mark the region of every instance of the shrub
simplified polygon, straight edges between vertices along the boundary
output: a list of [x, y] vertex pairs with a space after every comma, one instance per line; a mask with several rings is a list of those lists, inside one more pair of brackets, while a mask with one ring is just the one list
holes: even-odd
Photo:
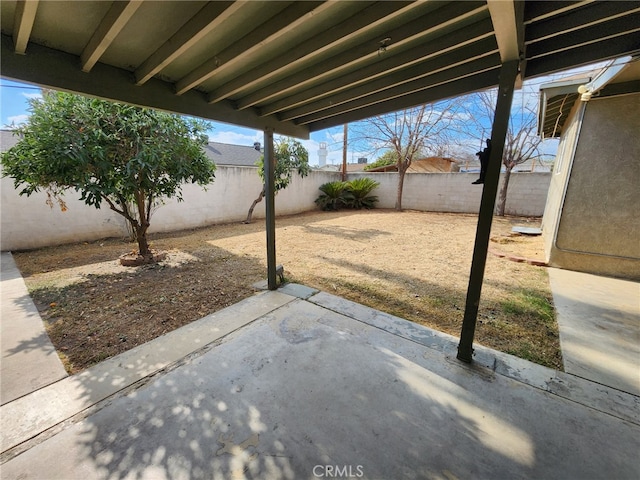
[[324, 193], [315, 200], [315, 203], [323, 210], [338, 210], [344, 205], [343, 200], [343, 196], [346, 186], [346, 182], [338, 181], [323, 184], [318, 188]]
[[375, 204], [378, 200], [377, 196], [370, 195], [371, 191], [377, 187], [380, 183], [368, 178], [364, 177], [347, 182], [338, 181], [326, 183], [318, 188], [324, 193], [318, 197], [314, 202], [323, 210], [331, 210], [336, 211], [343, 207], [356, 209], [360, 209], [364, 208], [369, 209], [374, 208]]
[[361, 177], [348, 182], [346, 186], [345, 200], [344, 201], [347, 207], [357, 209], [361, 209], [363, 208], [370, 209], [374, 208], [375, 204], [378, 200], [377, 196], [370, 195], [371, 191], [375, 189], [380, 183], [366, 177]]

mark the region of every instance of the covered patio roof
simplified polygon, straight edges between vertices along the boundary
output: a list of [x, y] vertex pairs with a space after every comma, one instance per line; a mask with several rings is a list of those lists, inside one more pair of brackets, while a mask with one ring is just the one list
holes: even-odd
[[1, 1], [2, 51], [2, 76], [57, 89], [71, 91], [259, 129], [272, 128], [277, 133], [306, 138], [313, 131], [498, 85], [501, 64], [508, 60], [521, 59], [520, 77], [539, 76], [570, 67], [634, 53], [640, 49], [640, 5], [636, 2], [553, 1], [317, 1], [71, 1]]

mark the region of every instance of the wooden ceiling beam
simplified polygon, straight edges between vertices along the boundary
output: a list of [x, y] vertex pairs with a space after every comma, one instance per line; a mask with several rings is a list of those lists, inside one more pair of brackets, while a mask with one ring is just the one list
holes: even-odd
[[413, 92], [397, 98], [391, 98], [379, 103], [341, 113], [333, 117], [317, 121], [307, 125], [311, 132], [317, 131], [379, 115], [408, 108], [427, 103], [435, 102], [491, 87], [498, 84], [500, 67], [455, 80], [424, 90]]
[[570, 11], [581, 8], [587, 5], [595, 2], [595, 0], [584, 0], [580, 1], [572, 0], [569, 1], [557, 0], [545, 1], [527, 2], [525, 6], [525, 15], [524, 19], [525, 25], [535, 22], [537, 22], [564, 14]]
[[527, 78], [550, 74], [569, 68], [573, 68], [626, 55], [640, 55], [640, 34], [637, 30], [623, 35], [597, 39], [592, 43], [588, 43], [548, 54], [542, 54], [535, 58], [529, 58], [527, 62]]
[[242, 8], [243, 2], [223, 1], [209, 2], [194, 16], [144, 62], [135, 71], [136, 86], [142, 85], [181, 55], [201, 40], [205, 36], [228, 20], [230, 16], [236, 13]]
[[227, 48], [220, 52], [176, 82], [175, 86], [176, 94], [181, 95], [211, 78], [217, 73], [242, 63], [248, 55], [252, 54], [299, 27], [305, 22], [318, 13], [331, 7], [333, 2], [317, 2], [306, 1], [302, 2], [295, 2], [273, 17], [269, 19], [261, 25]]
[[268, 127], [273, 128], [276, 133], [301, 138], [308, 138], [309, 134], [308, 128], [289, 122], [281, 122], [275, 116], [267, 117], [259, 117], [252, 109], [237, 111], [230, 102], [225, 101], [212, 105], [207, 103], [202, 92], [190, 91], [181, 96], [174, 95], [172, 84], [155, 77], [138, 88], [132, 83], [131, 71], [98, 62], [90, 73], [81, 72], [78, 63], [78, 56], [32, 43], [29, 47], [29, 55], [18, 55], [13, 52], [13, 42], [10, 36], [0, 34], [1, 44], [0, 54], [2, 77], [30, 83], [57, 90], [72, 92], [118, 102], [126, 103], [221, 122], [229, 123], [259, 130], [263, 130]]
[[27, 45], [30, 37], [38, 8], [39, 0], [21, 0], [17, 2], [14, 17], [13, 35], [14, 49], [15, 53], [20, 54], [25, 54]]
[[260, 108], [260, 114], [268, 115], [299, 107], [356, 86], [385, 76], [394, 71], [404, 69], [421, 62], [443, 55], [460, 48], [466, 47], [487, 38], [493, 39], [492, 23], [488, 17], [478, 22], [434, 39], [425, 44], [422, 44], [351, 72], [338, 78], [322, 82]]
[[[322, 80], [336, 77], [340, 71], [346, 73], [362, 66], [379, 56], [380, 40], [368, 39], [355, 47], [339, 53], [328, 59], [294, 74], [280, 81], [275, 82], [243, 98], [238, 106], [241, 108], [269, 100], [280, 94], [305, 88]], [[468, 21], [486, 13], [486, 5], [475, 2], [454, 2], [413, 20], [390, 31], [384, 36], [379, 38], [391, 38], [390, 43], [386, 49], [390, 54], [393, 49], [398, 48], [448, 29], [453, 29], [456, 23]]]
[[[350, 88], [324, 99], [278, 114], [279, 120], [291, 120], [312, 115], [321, 115], [323, 110], [337, 108], [341, 105], [349, 103], [359, 99], [369, 97], [380, 92], [383, 96], [385, 91], [392, 91], [397, 87], [415, 82], [438, 82], [447, 77], [456, 71], [463, 72], [465, 68], [475, 71], [495, 66], [500, 62], [495, 55], [497, 50], [492, 50], [494, 43], [490, 37], [474, 45], [447, 52], [445, 55], [441, 55], [430, 61], [421, 63], [360, 85]], [[476, 51], [476, 55], [470, 54], [470, 50]]]
[[360, 93], [360, 97], [297, 119], [295, 123], [301, 125], [306, 125], [314, 123], [355, 110], [359, 110], [395, 100], [401, 101], [403, 97], [410, 96], [443, 85], [455, 83], [460, 80], [500, 68], [500, 61], [498, 53], [481, 57], [468, 62], [464, 62], [452, 68], [446, 69], [434, 74], [417, 78], [405, 83], [399, 83], [392, 87], [370, 94]]
[[554, 37], [565, 34], [635, 13], [640, 12], [640, 5], [623, 2], [604, 2], [600, 3], [591, 4], [580, 10], [579, 14], [571, 15], [564, 15], [561, 21], [557, 19], [552, 19], [539, 22], [527, 26], [525, 43], [528, 45], [534, 42], [541, 41]]
[[640, 32], [640, 12], [621, 18], [617, 18], [604, 23], [595, 25], [542, 41], [534, 43], [528, 46], [527, 53], [527, 57], [529, 60], [537, 58], [541, 56], [547, 56], [573, 49], [586, 45], [593, 45], [594, 50], [599, 49], [598, 44], [602, 41], [619, 36]]
[[[354, 37], [362, 36], [370, 32], [380, 28], [380, 24], [388, 22], [393, 18], [421, 6], [418, 2], [408, 5], [404, 2], [392, 2], [374, 3], [368, 6], [363, 2], [362, 6], [366, 8], [328, 28], [322, 33], [295, 46], [281, 55], [239, 76], [217, 89], [209, 95], [209, 101], [213, 102], [226, 98], [275, 76], [288, 69], [293, 69], [296, 65], [309, 61], [333, 48], [340, 49], [340, 45], [353, 41]], [[239, 104], [239, 108], [246, 108], [253, 105]]]
[[124, 27], [142, 4], [143, 0], [129, 0], [125, 1], [115, 1], [113, 3], [81, 54], [80, 57], [82, 71], [89, 72], [115, 39], [119, 33]]

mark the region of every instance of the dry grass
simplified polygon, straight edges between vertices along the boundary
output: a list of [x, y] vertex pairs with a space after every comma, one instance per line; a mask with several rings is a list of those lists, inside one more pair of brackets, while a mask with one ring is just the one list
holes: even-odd
[[[251, 284], [265, 277], [265, 236], [262, 221], [250, 225], [233, 224], [153, 236], [153, 248], [170, 251], [168, 260], [159, 265], [131, 268], [120, 267], [115, 258], [132, 248], [130, 243], [114, 239], [17, 253], [14, 257], [47, 324], [48, 333], [70, 372], [75, 372], [252, 295]], [[333, 293], [380, 310], [459, 336], [477, 220], [473, 215], [375, 210], [362, 212], [315, 212], [277, 220], [277, 262], [284, 264], [286, 279]], [[476, 335], [477, 342], [555, 368], [561, 368], [561, 354], [546, 269], [489, 255]], [[542, 238], [510, 235], [512, 225], [539, 225], [539, 219], [511, 218], [496, 218], [492, 232], [492, 248], [523, 257], [542, 259]]]

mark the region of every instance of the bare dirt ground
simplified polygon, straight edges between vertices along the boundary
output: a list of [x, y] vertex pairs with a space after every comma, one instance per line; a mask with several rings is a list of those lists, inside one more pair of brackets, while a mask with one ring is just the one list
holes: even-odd
[[[122, 267], [116, 259], [136, 246], [120, 238], [14, 253], [15, 259], [46, 324], [50, 336], [70, 374], [232, 304], [256, 292], [250, 285], [266, 277], [266, 245], [263, 221], [259, 220], [250, 225], [232, 224], [152, 236], [152, 248], [168, 251], [168, 259], [159, 264], [139, 267]], [[374, 210], [354, 212], [315, 212], [277, 219], [277, 260], [284, 265], [286, 280], [308, 285], [457, 336], [460, 332], [477, 221], [474, 215]], [[480, 343], [560, 370], [562, 364], [555, 318], [546, 269], [525, 263], [518, 263], [490, 254], [487, 263], [476, 339]], [[491, 250], [532, 259], [543, 260], [542, 238], [511, 234], [513, 225], [539, 226], [540, 219], [506, 217], [493, 220]]]

